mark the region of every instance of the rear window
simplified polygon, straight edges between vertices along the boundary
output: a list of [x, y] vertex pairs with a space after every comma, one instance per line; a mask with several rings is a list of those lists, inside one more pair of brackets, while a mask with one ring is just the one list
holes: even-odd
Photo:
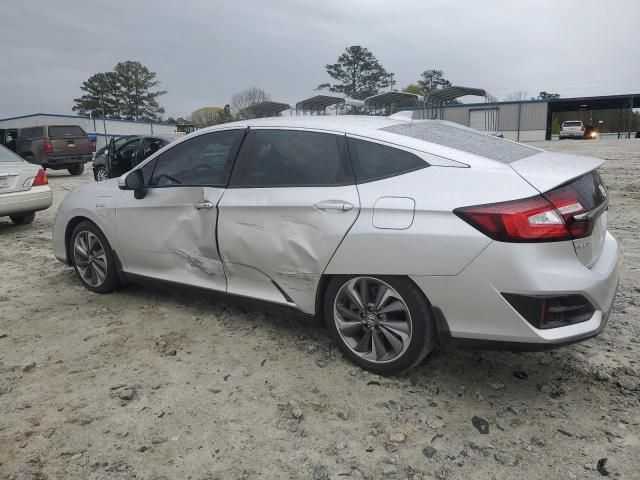
[[540, 150], [522, 144], [509, 141], [465, 127], [448, 122], [433, 120], [398, 124], [380, 129], [381, 130], [441, 145], [505, 163], [510, 163], [538, 154]]
[[566, 121], [564, 122], [563, 123], [563, 127], [580, 127], [582, 126], [582, 122], [580, 121]]
[[82, 128], [78, 126], [70, 125], [68, 126], [50, 126], [48, 129], [50, 139], [51, 138], [62, 138], [79, 137], [86, 136], [86, 134]]
[[607, 192], [606, 187], [601, 177], [597, 171], [593, 171], [571, 182], [571, 186], [575, 189], [580, 198], [583, 205], [588, 211], [602, 204], [606, 199]]
[[0, 145], [0, 163], [18, 162], [22, 162], [23, 160], [18, 156], [8, 149], [3, 146]]

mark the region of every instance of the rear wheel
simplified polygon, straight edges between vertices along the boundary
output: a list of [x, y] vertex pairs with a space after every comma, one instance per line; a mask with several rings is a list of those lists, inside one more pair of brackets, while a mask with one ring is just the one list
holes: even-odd
[[35, 213], [31, 212], [32, 213], [19, 214], [15, 215], [11, 215], [10, 218], [14, 224], [19, 225], [25, 225], [30, 224], [34, 221], [35, 217]]
[[421, 362], [432, 349], [435, 343], [435, 331], [433, 315], [430, 305], [420, 290], [409, 280], [403, 277], [381, 276], [336, 276], [329, 283], [324, 301], [324, 313], [327, 325], [343, 354], [353, 362], [363, 368], [382, 375], [396, 374]]
[[94, 174], [95, 180], [99, 182], [102, 181], [108, 180], [108, 176], [107, 171], [105, 167], [99, 166], [101, 167], [96, 168]]
[[96, 225], [88, 221], [84, 221], [77, 225], [71, 235], [70, 243], [72, 263], [78, 276], [85, 287], [97, 293], [109, 293], [115, 290], [120, 284], [114, 256], [107, 239]]
[[81, 175], [84, 171], [84, 165], [85, 164], [81, 163], [79, 164], [72, 166], [74, 167], [69, 167], [68, 170], [71, 175], [76, 176]]

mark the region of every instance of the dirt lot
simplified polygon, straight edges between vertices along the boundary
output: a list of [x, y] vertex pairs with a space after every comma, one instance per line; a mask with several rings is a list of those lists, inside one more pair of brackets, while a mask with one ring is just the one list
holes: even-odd
[[[640, 140], [559, 141], [536, 144], [546, 149], [602, 156], [610, 161], [601, 170], [611, 192], [610, 229], [621, 245], [621, 284], [611, 321], [601, 336], [578, 345], [546, 353], [443, 352], [432, 355], [424, 365], [399, 378], [384, 379], [359, 370], [340, 357], [323, 328], [294, 318], [282, 318], [215, 302], [200, 295], [168, 292], [134, 286], [104, 297], [82, 289], [71, 270], [57, 262], [52, 255], [50, 233], [57, 206], [70, 187], [93, 180], [89, 171], [79, 178], [52, 172], [55, 205], [39, 215], [32, 226], [16, 227], [0, 218], [0, 479], [238, 479], [270, 478], [315, 479], [425, 479], [551, 479], [640, 478]], [[482, 434], [474, 425], [474, 415], [488, 421], [488, 433]]]

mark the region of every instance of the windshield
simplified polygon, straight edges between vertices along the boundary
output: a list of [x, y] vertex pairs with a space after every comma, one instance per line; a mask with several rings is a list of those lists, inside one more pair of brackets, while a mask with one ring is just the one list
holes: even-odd
[[518, 143], [513, 142], [480, 132], [476, 130], [448, 122], [435, 120], [404, 123], [383, 128], [381, 130], [402, 135], [437, 144], [505, 163], [510, 163], [540, 153], [540, 150]]
[[0, 145], [0, 163], [17, 162], [23, 162], [23, 159], [18, 156], [8, 149], [3, 146]]
[[582, 122], [580, 121], [567, 121], [563, 123], [564, 128], [565, 127], [578, 127], [582, 126]]

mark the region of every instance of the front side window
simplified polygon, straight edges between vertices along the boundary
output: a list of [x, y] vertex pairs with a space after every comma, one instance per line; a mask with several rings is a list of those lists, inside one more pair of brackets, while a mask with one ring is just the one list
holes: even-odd
[[200, 135], [177, 144], [154, 159], [155, 167], [149, 183], [150, 186], [169, 186], [180, 185], [203, 186], [225, 186], [227, 181], [236, 144], [243, 130], [228, 130]]
[[348, 145], [353, 164], [356, 177], [358, 183], [368, 182], [398, 175], [430, 166], [426, 161], [411, 153], [392, 147], [368, 141], [352, 138], [348, 138]]
[[141, 161], [147, 158], [159, 150], [167, 144], [167, 142], [161, 139], [157, 138], [146, 138], [143, 144], [141, 158], [138, 160]]
[[134, 157], [139, 146], [140, 140], [136, 139], [125, 144], [117, 150], [117, 156], [122, 159], [127, 160], [133, 160]]
[[353, 178], [349, 165], [340, 154], [339, 136], [332, 134], [302, 131], [270, 130], [253, 130], [247, 135], [231, 178], [230, 187], [258, 188], [263, 187], [334, 186], [352, 184]]

